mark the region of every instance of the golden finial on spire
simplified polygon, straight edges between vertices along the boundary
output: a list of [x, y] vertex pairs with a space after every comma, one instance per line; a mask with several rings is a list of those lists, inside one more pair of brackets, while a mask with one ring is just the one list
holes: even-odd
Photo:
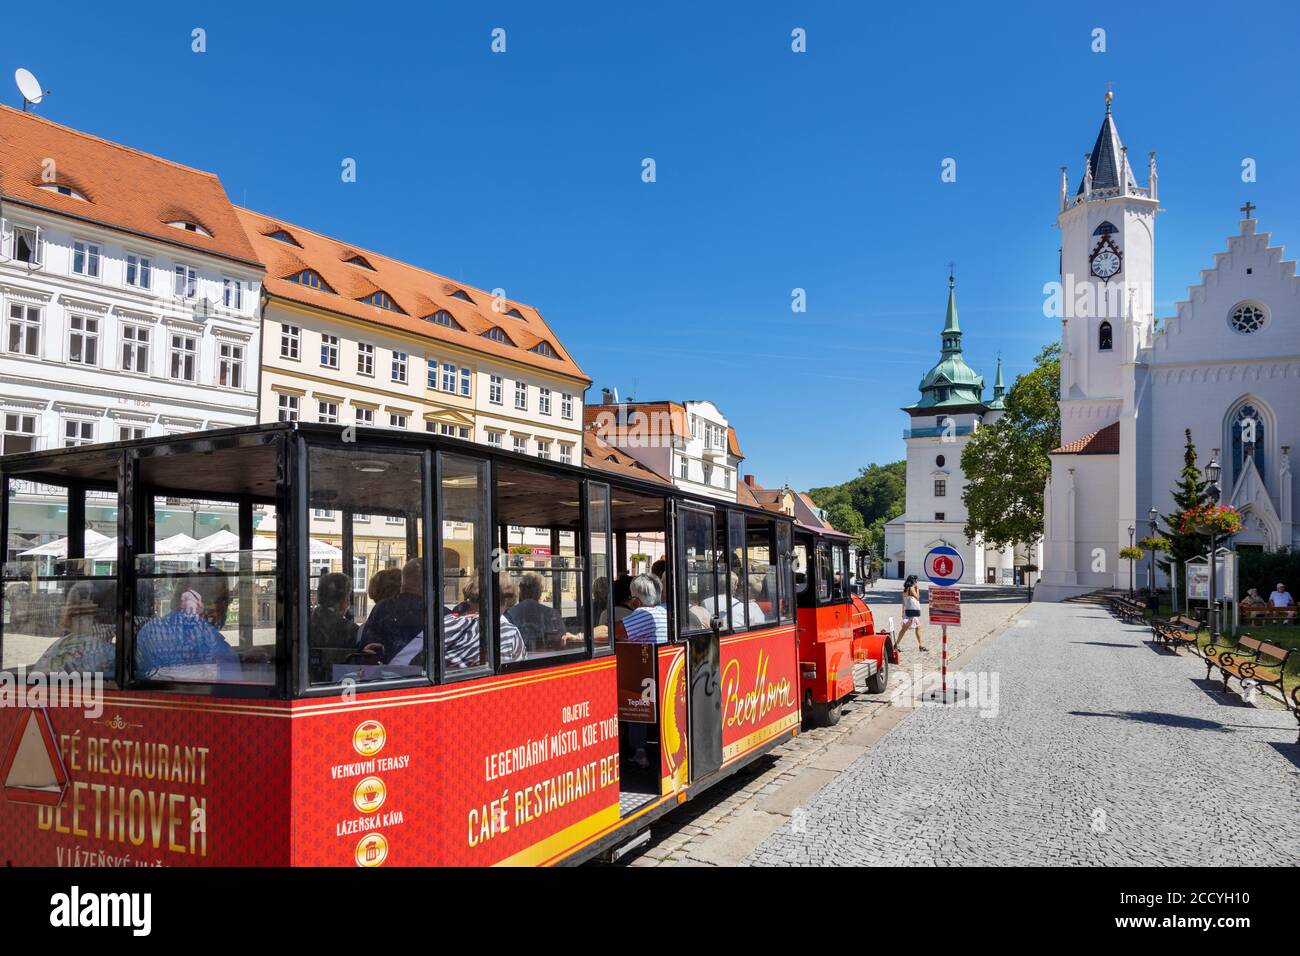
[[1106, 94], [1106, 107], [1108, 114], [1110, 111], [1113, 98], [1113, 93], [1112, 84], [1108, 83], [1108, 88]]

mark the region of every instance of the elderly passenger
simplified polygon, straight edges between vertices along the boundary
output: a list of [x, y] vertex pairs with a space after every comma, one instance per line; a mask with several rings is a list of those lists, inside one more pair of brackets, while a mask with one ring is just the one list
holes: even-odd
[[640, 643], [666, 643], [669, 638], [668, 631], [667, 604], [661, 600], [660, 583], [653, 575], [641, 574], [633, 578], [630, 587], [631, 596], [629, 603], [635, 608], [617, 624], [616, 636], [621, 640]]

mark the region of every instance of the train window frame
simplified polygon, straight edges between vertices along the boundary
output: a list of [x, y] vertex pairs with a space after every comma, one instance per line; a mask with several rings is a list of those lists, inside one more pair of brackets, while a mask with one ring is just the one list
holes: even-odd
[[[553, 462], [523, 457], [519, 458], [502, 456], [500, 460], [494, 460], [492, 473], [491, 526], [494, 536], [505, 528], [506, 536], [496, 544], [503, 561], [509, 561], [508, 533], [511, 526], [517, 524], [514, 518], [502, 518], [499, 496], [500, 483], [499, 472], [507, 468], [519, 473], [549, 476], [557, 480], [573, 481], [578, 502], [577, 527], [572, 531], [577, 567], [571, 571], [579, 576], [576, 593], [584, 605], [579, 616], [584, 639], [581, 645], [541, 656], [514, 661], [505, 661], [500, 659], [501, 613], [494, 613], [492, 618], [495, 638], [493, 645], [494, 673], [505, 674], [569, 665], [592, 658], [593, 640], [588, 596], [590, 592], [590, 565], [587, 552], [586, 482], [582, 473], [571, 467], [555, 467]], [[490, 589], [495, 609], [500, 603], [500, 574], [494, 574]], [[553, 542], [557, 541], [560, 532], [558, 526], [551, 529]], [[563, 557], [556, 553], [553, 543], [550, 558]]]
[[[386, 440], [387, 436], [372, 438], [357, 435], [352, 442], [343, 441], [344, 429], [335, 427], [330, 434], [296, 432], [296, 459], [292, 473], [292, 501], [296, 520], [293, 532], [298, 553], [291, 575], [285, 576], [284, 585], [293, 588], [297, 621], [289, 638], [295, 649], [293, 698], [299, 699], [338, 695], [342, 692], [366, 694], [413, 687], [423, 687], [438, 682], [436, 677], [441, 661], [441, 616], [433, 614], [434, 601], [429, 600], [433, 585], [433, 520], [434, 514], [433, 487], [436, 463], [433, 446], [414, 446]], [[358, 457], [397, 455], [419, 459], [421, 476], [419, 530], [413, 535], [408, 527], [407, 544], [415, 537], [422, 555], [422, 575], [425, 598], [424, 663], [421, 673], [362, 681], [352, 679], [318, 682], [310, 678], [310, 615], [313, 599], [310, 547], [310, 515], [312, 511], [310, 476], [311, 452], [318, 448]], [[355, 550], [354, 526], [356, 514], [390, 516], [390, 511], [367, 503], [365, 512], [339, 507], [344, 521], [340, 532], [343, 572], [350, 577]]]
[[[481, 467], [484, 480], [479, 492], [483, 525], [475, 539], [476, 565], [479, 572], [480, 620], [485, 616], [495, 623], [499, 596], [493, 571], [498, 553], [494, 546], [496, 503], [495, 495], [497, 462], [489, 456], [448, 451], [434, 445], [435, 465], [433, 538], [430, 556], [436, 556], [437, 575], [430, 584], [435, 599], [427, 603], [436, 640], [436, 670], [430, 672], [430, 679], [436, 684], [452, 684], [488, 677], [500, 672], [499, 661], [499, 627], [494, 623], [485, 645], [485, 659], [476, 667], [451, 669], [446, 667], [443, 604], [445, 543], [444, 472], [447, 458], [476, 462]], [[427, 562], [426, 575], [432, 574], [435, 560]]]
[[775, 542], [774, 557], [777, 563], [777, 624], [790, 624], [795, 621], [797, 614], [797, 594], [794, 567], [794, 531], [792, 522], [778, 519], [774, 523]]
[[815, 539], [813, 548], [815, 581], [814, 597], [818, 606], [824, 606], [832, 603], [831, 596], [831, 543], [824, 539]]
[[[746, 580], [744, 598], [748, 631], [778, 626], [781, 622], [779, 617], [781, 580], [781, 565], [778, 547], [778, 526], [784, 523], [770, 516], [744, 514], [744, 571]], [[769, 574], [775, 567], [770, 611], [764, 614], [765, 620], [757, 624], [750, 619], [751, 608], [762, 611], [751, 586], [755, 574], [751, 552], [756, 543], [753, 539], [761, 536], [767, 549]]]
[[688, 578], [686, 571], [686, 558], [684, 524], [691, 516], [708, 518], [711, 528], [707, 538], [713, 553], [712, 567], [713, 595], [718, 595], [717, 546], [718, 509], [699, 503], [676, 498], [674, 512], [674, 535], [670, 546], [672, 553], [674, 571], [669, 589], [675, 591], [676, 633], [678, 640], [710, 633], [713, 625], [694, 627], [690, 626], [690, 614]]
[[[592, 657], [602, 657], [615, 653], [616, 628], [612, 613], [613, 589], [617, 560], [612, 511], [613, 489], [609, 482], [587, 478], [582, 482], [584, 534], [586, 540], [585, 559], [585, 628], [588, 647]], [[600, 506], [596, 499], [603, 496], [603, 507], [607, 592], [604, 606], [610, 613], [606, 636], [599, 642], [594, 632], [599, 624], [599, 616], [595, 609], [594, 590], [596, 578], [593, 566], [594, 549], [593, 536], [601, 532], [594, 528], [596, 511]]]

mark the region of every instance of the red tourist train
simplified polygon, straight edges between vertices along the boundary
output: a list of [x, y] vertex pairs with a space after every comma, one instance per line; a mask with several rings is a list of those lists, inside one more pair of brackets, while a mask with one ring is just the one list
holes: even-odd
[[825, 528], [813, 528], [800, 524], [795, 527], [794, 557], [801, 700], [806, 722], [828, 726], [838, 723], [844, 701], [855, 692], [881, 694], [887, 689], [890, 663], [898, 663], [898, 654], [891, 635], [885, 631], [877, 632], [870, 608], [851, 589], [850, 536]]
[[655, 819], [798, 733], [805, 707], [827, 720], [852, 688], [880, 681], [891, 650], [862, 603], [848, 593], [844, 541], [770, 511], [694, 496], [651, 480], [529, 458], [446, 437], [293, 423], [13, 455], [3, 459], [0, 537], [6, 542], [0, 643], [0, 770], [0, 861], [7, 865], [470, 865], [578, 862], [625, 845]]

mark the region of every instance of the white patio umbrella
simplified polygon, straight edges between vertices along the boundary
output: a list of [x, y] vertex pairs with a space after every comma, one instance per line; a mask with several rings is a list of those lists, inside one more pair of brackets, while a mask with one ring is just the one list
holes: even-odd
[[[55, 557], [67, 557], [69, 537], [63, 537], [20, 553], [20, 557], [50, 556]], [[91, 529], [86, 529], [84, 539], [84, 543], [87, 557], [91, 557], [92, 548], [99, 546], [107, 542], [112, 541], [115, 548], [116, 538], [110, 538]]]
[[192, 537], [182, 532], [160, 540], [156, 541], [154, 547], [154, 555], [196, 554], [198, 542]]

